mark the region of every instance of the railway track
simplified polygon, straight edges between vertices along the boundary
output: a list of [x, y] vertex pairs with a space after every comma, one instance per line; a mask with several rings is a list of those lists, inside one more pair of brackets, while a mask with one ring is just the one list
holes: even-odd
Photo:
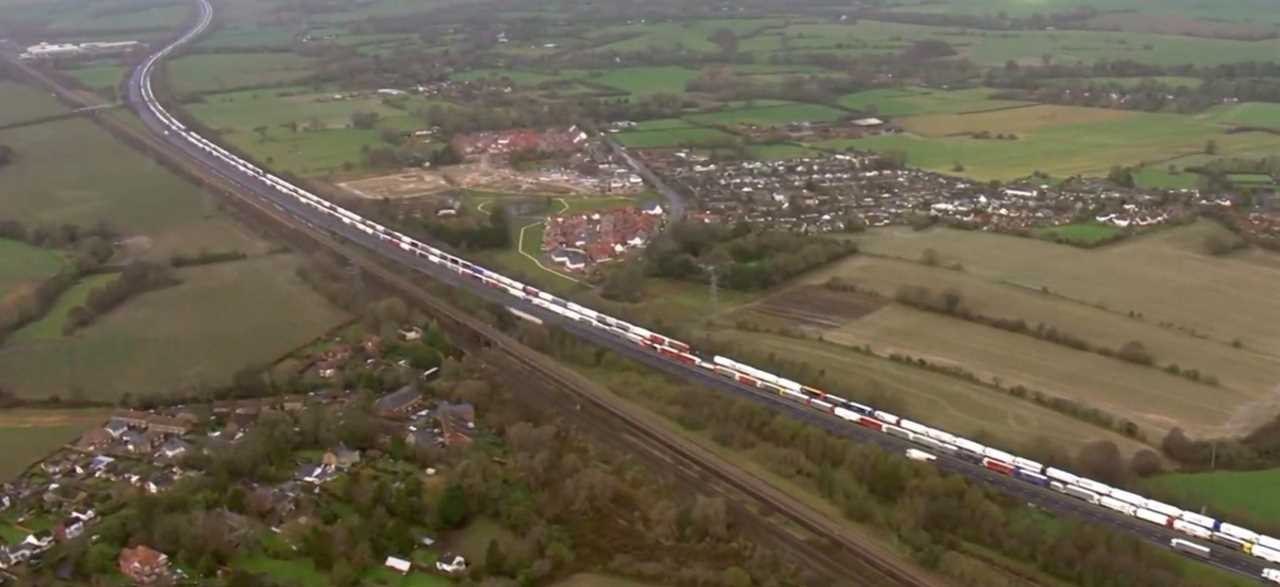
[[[159, 138], [112, 116], [90, 110], [83, 112], [111, 134], [145, 153], [170, 169], [228, 199], [243, 219], [255, 224], [265, 223], [276, 235], [303, 250], [323, 250], [359, 267], [383, 286], [402, 295], [443, 321], [443, 325], [454, 334], [470, 340], [471, 352], [489, 350], [488, 358], [539, 378], [543, 383], [590, 405], [594, 413], [607, 415], [613, 423], [590, 419], [605, 434], [617, 434], [619, 423], [628, 435], [649, 446], [650, 452], [668, 461], [678, 461], [689, 479], [709, 480], [728, 489], [722, 493], [738, 501], [744, 496], [824, 542], [818, 546], [791, 530], [753, 513], [745, 518], [758, 535], [767, 535], [808, 565], [821, 568], [826, 576], [839, 585], [932, 587], [940, 584], [859, 541], [848, 529], [760, 479], [727, 462], [706, 449], [680, 437], [657, 422], [654, 416], [644, 417], [592, 381], [525, 346], [486, 323], [440, 299], [393, 267], [385, 257], [375, 256], [358, 244], [354, 247], [324, 229], [299, 223], [296, 218], [271, 206], [217, 170], [181, 156]], [[66, 87], [52, 76], [17, 60], [6, 58], [9, 66], [52, 91], [62, 101], [78, 109], [102, 106], [95, 95]], [[752, 508], [744, 507], [740, 510], [750, 514]]]

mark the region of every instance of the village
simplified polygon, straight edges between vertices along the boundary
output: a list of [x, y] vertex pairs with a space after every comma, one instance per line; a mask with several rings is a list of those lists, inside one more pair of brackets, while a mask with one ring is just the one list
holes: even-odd
[[903, 167], [879, 155], [867, 153], [833, 154], [825, 157], [772, 161], [716, 161], [692, 151], [646, 152], [646, 160], [669, 184], [694, 197], [701, 211], [691, 217], [707, 222], [748, 222], [807, 234], [892, 225], [925, 225], [938, 222], [986, 231], [1025, 234], [1037, 228], [1059, 226], [1083, 221], [1109, 225], [1119, 229], [1150, 227], [1182, 221], [1199, 209], [1229, 207], [1232, 202], [1224, 197], [1202, 197], [1198, 190], [1150, 191], [1120, 188], [1105, 180], [1079, 178], [1059, 183], [1031, 179], [1004, 184], [982, 182]]
[[[470, 403], [442, 399], [433, 383], [440, 367], [421, 368], [420, 353], [427, 348], [422, 327], [410, 324], [398, 330], [397, 351], [390, 351], [379, 336], [333, 339], [300, 357], [302, 374], [317, 385], [310, 393], [170, 406], [145, 410], [119, 409], [97, 427], [33, 465], [17, 479], [0, 486], [0, 583], [21, 584], [26, 571], [42, 565], [44, 555], [56, 546], [87, 535], [97, 545], [103, 520], [121, 512], [122, 501], [132, 496], [163, 496], [187, 480], [209, 474], [209, 463], [236, 454], [261, 426], [292, 426], [295, 432], [333, 420], [349, 424], [352, 418], [367, 417], [373, 448], [356, 449], [327, 433], [328, 447], [294, 452], [292, 472], [273, 483], [237, 481], [245, 506], [210, 511], [234, 541], [268, 534], [298, 550], [297, 541], [321, 510], [344, 498], [330, 486], [356, 476], [376, 476], [391, 466], [427, 481], [445, 473], [442, 454], [463, 450], [485, 432], [478, 426], [476, 410]], [[173, 560], [172, 544], [133, 544], [114, 553], [114, 569], [135, 585], [194, 584], [189, 572]], [[420, 531], [413, 538], [418, 549], [378, 561], [396, 576], [419, 572], [450, 576], [467, 571], [466, 557], [439, 548], [436, 536]], [[357, 384], [374, 380], [406, 382], [392, 391], [380, 393]], [[74, 571], [68, 562], [55, 569], [55, 576], [69, 578]]]

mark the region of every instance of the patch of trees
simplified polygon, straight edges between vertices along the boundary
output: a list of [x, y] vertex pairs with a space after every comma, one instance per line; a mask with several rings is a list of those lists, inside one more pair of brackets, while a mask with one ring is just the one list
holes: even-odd
[[683, 222], [673, 226], [656, 239], [645, 251], [647, 274], [675, 279], [703, 281], [710, 278], [708, 267], [714, 267], [721, 285], [733, 289], [745, 290], [764, 289], [784, 282], [800, 274], [857, 252], [856, 245], [850, 242], [786, 232], [757, 229], [743, 222], [731, 228], [717, 225]]
[[247, 259], [248, 255], [240, 251], [233, 250], [219, 252], [213, 251], [202, 251], [194, 255], [175, 254], [170, 259], [170, 264], [176, 268], [205, 265], [238, 261]]
[[63, 330], [63, 335], [88, 325], [104, 314], [119, 306], [129, 299], [146, 292], [173, 286], [182, 283], [169, 266], [146, 262], [135, 262], [126, 266], [117, 278], [102, 286], [91, 290], [84, 305], [73, 307], [68, 313], [68, 317]]
[[[1055, 577], [1084, 587], [1202, 585], [1184, 574], [1181, 566], [1158, 549], [1121, 533], [1071, 520], [1059, 520], [1065, 527], [1051, 533], [1019, 500], [1002, 496], [960, 477], [941, 473], [934, 467], [912, 463], [878, 448], [855, 443], [752, 402], [719, 394], [694, 393], [684, 382], [655, 377], [646, 368], [606, 351], [592, 352], [574, 338], [552, 334], [554, 355], [608, 375], [607, 385], [617, 393], [649, 406], [688, 430], [703, 434], [727, 449], [739, 451], [767, 469], [817, 494], [839, 509], [847, 519], [873, 526], [896, 537], [922, 566], [966, 581], [968, 585], [1002, 585], [1007, 581], [993, 571], [954, 558], [968, 544], [980, 545], [1031, 565]], [[1114, 443], [1094, 443], [1071, 455], [1043, 439], [1028, 453], [1056, 466], [1066, 467], [1118, 483], [1132, 479], [1135, 470], [1149, 471], [1156, 454], [1147, 454], [1127, 463]], [[975, 437], [990, 442], [983, 433]]]
[[483, 219], [465, 215], [449, 221], [424, 221], [425, 228], [433, 237], [454, 247], [466, 249], [503, 249], [511, 246], [511, 230], [509, 216], [504, 206], [495, 205], [490, 213]]
[[925, 286], [903, 286], [894, 294], [895, 301], [917, 309], [938, 313], [1018, 334], [1025, 335], [1080, 351], [1090, 352], [1142, 366], [1160, 368], [1170, 374], [1183, 377], [1194, 382], [1215, 386], [1219, 384], [1218, 377], [1203, 373], [1196, 369], [1186, 369], [1173, 362], [1163, 366], [1158, 365], [1156, 359], [1140, 341], [1130, 341], [1116, 349], [1095, 345], [1046, 323], [1038, 323], [1033, 327], [1023, 319], [997, 317], [981, 314], [967, 307], [962, 293], [953, 289], [937, 292]]
[[77, 253], [79, 264], [87, 269], [95, 267], [109, 259], [113, 251], [112, 242], [119, 237], [119, 233], [106, 222], [99, 222], [89, 227], [66, 223], [59, 225], [39, 225], [32, 227], [18, 220], [0, 220], [0, 239], [14, 240], [38, 247], [71, 250]]

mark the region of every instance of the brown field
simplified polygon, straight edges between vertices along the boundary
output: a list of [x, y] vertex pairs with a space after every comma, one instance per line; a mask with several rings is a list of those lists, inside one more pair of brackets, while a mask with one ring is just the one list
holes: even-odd
[[1128, 112], [1095, 108], [1049, 105], [1039, 105], [1028, 107], [964, 114], [946, 114], [915, 116], [906, 118], [900, 121], [903, 127], [914, 133], [927, 136], [944, 136], [973, 133], [985, 131], [993, 133], [1027, 133], [1043, 128], [1082, 123], [1101, 122], [1124, 119], [1132, 115]]
[[739, 312], [766, 316], [801, 326], [829, 329], [838, 327], [850, 320], [856, 319], [876, 311], [885, 305], [886, 301], [877, 297], [849, 292], [839, 292], [817, 286], [797, 286], [742, 308]]
[[408, 171], [403, 173], [338, 183], [339, 186], [361, 197], [371, 199], [398, 199], [424, 196], [446, 190], [452, 187], [440, 174], [420, 171]]
[[[1012, 237], [944, 230], [917, 232], [893, 229], [873, 232], [859, 240], [865, 250], [917, 260], [925, 248], [936, 249], [946, 262], [959, 261], [965, 272], [928, 267], [909, 261], [861, 255], [807, 277], [806, 284], [819, 283], [835, 275], [889, 297], [904, 285], [924, 285], [937, 291], [956, 290], [974, 313], [1050, 324], [1095, 346], [1116, 348], [1133, 339], [1143, 343], [1160, 364], [1173, 363], [1219, 377], [1222, 385], [1213, 388], [1159, 371], [945, 316], [928, 313], [894, 304], [855, 320], [833, 315], [829, 321], [843, 326], [822, 333], [828, 341], [854, 346], [868, 344], [878, 352], [901, 352], [961, 366], [980, 375], [1076, 399], [1138, 422], [1151, 434], [1161, 434], [1176, 423], [1194, 434], [1241, 434], [1280, 412], [1280, 329], [1273, 324], [1280, 311], [1280, 301], [1267, 294], [1280, 288], [1280, 257], [1255, 251], [1220, 259], [1199, 252], [1204, 237], [1222, 229], [1203, 222], [1194, 226], [1164, 231], [1107, 249], [1088, 251]], [[1223, 312], [1222, 308], [1252, 308], [1252, 312]], [[1239, 336], [1245, 348], [1233, 348], [1230, 342]], [[1129, 309], [1143, 314], [1142, 319], [1128, 317]]]
[[953, 432], [970, 436], [990, 435], [998, 446], [1015, 449], [1023, 448], [1039, 437], [1072, 450], [1098, 439], [1112, 440], [1128, 454], [1145, 447], [1141, 443], [1026, 401], [1014, 399], [985, 387], [921, 369], [858, 353], [829, 342], [802, 340], [770, 334], [729, 331], [713, 334], [714, 338], [747, 346], [759, 353], [771, 353], [782, 359], [805, 362], [826, 369], [823, 380], [815, 383], [828, 386], [832, 389], [874, 391], [892, 396], [904, 403], [906, 415]]

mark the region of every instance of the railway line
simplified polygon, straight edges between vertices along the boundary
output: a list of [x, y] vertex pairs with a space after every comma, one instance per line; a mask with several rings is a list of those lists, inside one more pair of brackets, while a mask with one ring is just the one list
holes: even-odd
[[[202, 33], [212, 19], [212, 8], [206, 0], [199, 0], [199, 18], [190, 30], [135, 69], [126, 88], [130, 104], [142, 118], [149, 135], [117, 122], [113, 131], [237, 199], [244, 208], [285, 227], [292, 234], [351, 258], [371, 273], [485, 343], [497, 353], [558, 388], [574, 394], [624, 423], [630, 432], [664, 450], [667, 455], [704, 468], [720, 482], [758, 500], [862, 562], [877, 585], [924, 585], [924, 580], [845, 534], [841, 527], [735, 467], [725, 466], [697, 447], [670, 437], [670, 433], [622, 408], [594, 384], [522, 346], [482, 322], [426, 295], [397, 269], [407, 266], [469, 293], [554, 324], [578, 336], [676, 376], [761, 402], [833, 432], [896, 451], [921, 447], [911, 434], [891, 436], [885, 426], [901, 430], [896, 415], [839, 415], [837, 410], [814, 411], [812, 400], [800, 404], [764, 387], [761, 375], [742, 364], [732, 379], [721, 376], [672, 340], [650, 332], [666, 351], [658, 355], [651, 346], [640, 346], [600, 328], [586, 325], [577, 310], [538, 302], [536, 296], [511, 294], [461, 260], [448, 264], [429, 259], [415, 246], [389, 246], [388, 234], [354, 224], [331, 206], [308, 201], [263, 181], [263, 177], [177, 130], [183, 125], [158, 107], [150, 89], [150, 72], [163, 56]], [[944, 470], [986, 483], [1009, 495], [1054, 512], [1111, 526], [1164, 546], [1186, 536], [1173, 528], [1123, 513], [1123, 509], [1102, 507], [1016, 476], [1013, 454], [997, 459], [997, 450], [977, 461], [939, 450], [934, 463]], [[1258, 579], [1264, 567], [1257, 559], [1212, 541], [1206, 547], [1212, 565]], [[44, 77], [66, 101], [83, 98]], [[358, 244], [363, 252], [354, 255], [346, 242]], [[818, 551], [813, 559], [835, 558]], [[1181, 512], [1188, 519], [1196, 519], [1192, 512]]]

